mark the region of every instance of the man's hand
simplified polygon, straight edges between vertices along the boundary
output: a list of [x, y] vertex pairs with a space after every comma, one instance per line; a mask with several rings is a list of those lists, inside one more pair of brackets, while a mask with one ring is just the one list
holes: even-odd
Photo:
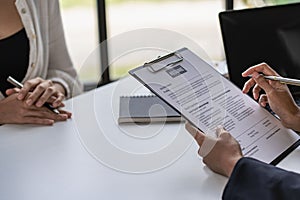
[[[209, 148], [211, 152], [206, 152], [203, 158], [203, 162], [213, 171], [229, 178], [234, 168], [234, 167], [240, 158], [242, 158], [242, 154], [240, 146], [236, 140], [226, 131], [222, 128], [218, 128], [217, 133], [218, 137], [215, 140], [215, 144]], [[200, 156], [203, 156], [202, 149], [207, 139], [213, 140], [207, 136], [203, 133], [191, 125], [192, 124], [187, 123], [186, 128], [189, 132], [195, 139], [200, 147], [198, 152]]]

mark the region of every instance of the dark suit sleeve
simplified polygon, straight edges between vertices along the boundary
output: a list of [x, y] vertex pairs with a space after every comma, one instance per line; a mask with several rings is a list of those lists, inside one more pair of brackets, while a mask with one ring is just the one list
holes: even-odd
[[265, 200], [288, 199], [300, 199], [300, 174], [289, 172], [261, 162], [257, 160], [249, 158], [243, 158], [238, 161], [226, 186], [223, 195], [223, 199], [227, 200], [228, 199], [261, 199]]

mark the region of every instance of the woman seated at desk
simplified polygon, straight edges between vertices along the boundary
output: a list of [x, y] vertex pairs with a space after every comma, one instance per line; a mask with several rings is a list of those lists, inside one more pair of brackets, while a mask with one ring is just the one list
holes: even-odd
[[[72, 115], [69, 112], [60, 110], [60, 114], [56, 114], [43, 106], [46, 101], [54, 107], [59, 108], [63, 107], [63, 101], [65, 97], [69, 98], [82, 92], [82, 86], [78, 79], [66, 47], [61, 17], [58, 0], [0, 0], [0, 64], [1, 68], [0, 79], [0, 124], [32, 124], [51, 125], [57, 121], [64, 121]], [[24, 83], [24, 87], [21, 89], [14, 88], [7, 80], [8, 76], [11, 76], [17, 80]]]

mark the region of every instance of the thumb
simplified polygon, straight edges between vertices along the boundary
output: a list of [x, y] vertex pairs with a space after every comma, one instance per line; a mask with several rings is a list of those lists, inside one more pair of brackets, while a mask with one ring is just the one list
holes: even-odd
[[220, 126], [217, 126], [216, 131], [216, 136], [219, 137], [223, 131], [224, 133], [225, 131], [225, 130], [223, 126], [222, 125], [218, 125]]
[[270, 92], [273, 88], [263, 76], [256, 72], [255, 73], [254, 71], [252, 76], [254, 80], [266, 93]]

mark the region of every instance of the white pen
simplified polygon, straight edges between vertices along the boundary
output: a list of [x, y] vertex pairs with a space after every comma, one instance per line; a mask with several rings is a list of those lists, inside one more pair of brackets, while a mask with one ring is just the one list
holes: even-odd
[[[290, 85], [299, 86], [300, 86], [300, 80], [296, 79], [287, 78], [276, 76], [267, 76], [263, 75], [265, 79], [271, 80], [278, 81], [281, 83]], [[248, 77], [252, 78], [252, 75], [248, 76]]]
[[[10, 76], [7, 78], [7, 81], [16, 87], [20, 89], [23, 87], [23, 84], [20, 83], [16, 80]], [[61, 114], [60, 113], [57, 109], [52, 107], [50, 104], [46, 103], [45, 102], [44, 106], [53, 112], [57, 114]]]

